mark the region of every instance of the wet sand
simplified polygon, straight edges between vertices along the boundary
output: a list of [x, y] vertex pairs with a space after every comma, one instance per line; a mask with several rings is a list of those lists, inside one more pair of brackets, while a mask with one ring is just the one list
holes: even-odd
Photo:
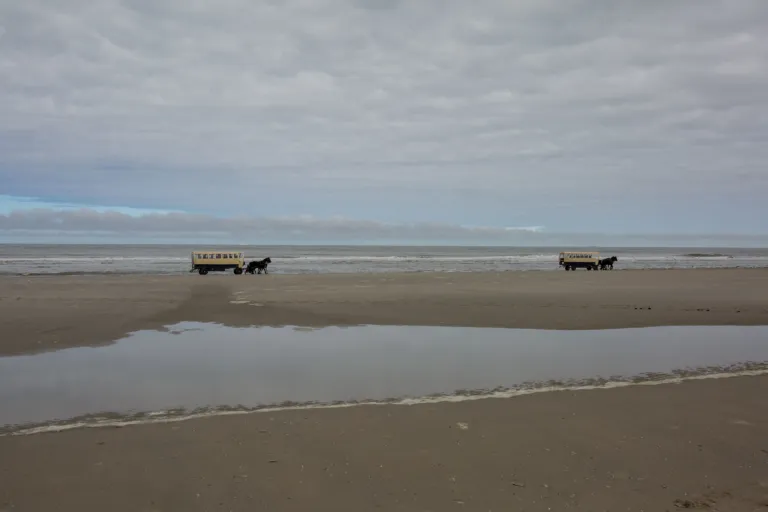
[[136, 330], [158, 328], [181, 321], [216, 322], [233, 326], [268, 325], [318, 326], [371, 324], [386, 325], [428, 325], [554, 329], [595, 329], [675, 325], [767, 325], [768, 317], [768, 269], [713, 269], [705, 270], [657, 270], [597, 272], [543, 272], [320, 275], [275, 275], [85, 276], [0, 277], [0, 355], [31, 353], [73, 346], [106, 344]]
[[121, 511], [231, 511], [377, 510], [394, 511], [493, 510], [670, 511], [682, 509], [757, 512], [768, 508], [768, 376], [695, 381], [678, 384], [576, 392], [562, 391], [513, 398], [411, 406], [363, 406], [341, 409], [261, 413], [115, 428], [80, 429], [56, 433], [0, 438], [0, 510]]
[[[112, 428], [86, 428], [46, 434], [0, 437], [0, 510], [125, 511], [215, 510], [464, 511], [513, 510], [675, 510], [768, 511], [768, 375], [584, 391], [560, 391], [508, 398], [409, 406], [384, 405], [258, 413]], [[5, 355], [54, 350], [62, 347], [105, 344], [137, 329], [150, 329], [181, 321], [218, 322], [229, 325], [346, 325], [365, 324], [482, 326], [557, 329], [592, 329], [672, 325], [768, 325], [768, 272], [764, 270], [620, 271], [622, 272], [282, 276], [68, 277], [0, 277], [0, 353]]]

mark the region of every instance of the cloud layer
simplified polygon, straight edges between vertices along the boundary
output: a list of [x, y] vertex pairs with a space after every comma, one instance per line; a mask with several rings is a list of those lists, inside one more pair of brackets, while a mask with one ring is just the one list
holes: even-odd
[[442, 223], [389, 223], [342, 218], [317, 218], [310, 216], [261, 218], [244, 216], [232, 218], [216, 217], [208, 215], [180, 213], [132, 214], [84, 209], [72, 210], [30, 209], [0, 214], [0, 235], [4, 234], [15, 241], [26, 241], [41, 237], [58, 242], [86, 237], [88, 242], [97, 242], [101, 239], [123, 239], [156, 242], [191, 241], [195, 243], [214, 241], [243, 244], [254, 243], [411, 243], [415, 240], [425, 244], [547, 245], [672, 245], [682, 246], [705, 245], [755, 246], [768, 243], [768, 236], [737, 234], [645, 234], [623, 235], [599, 233], [551, 233], [539, 226], [521, 227], [498, 227], [466, 226]]
[[600, 229], [639, 233], [738, 229], [763, 233], [768, 189], [768, 2], [761, 0], [600, 1], [592, 0], [447, 1], [349, 0], [223, 1], [181, 0], [26, 1], [0, 3], [0, 183], [5, 194], [77, 203], [158, 208], [225, 215], [288, 216], [303, 214], [379, 219], [383, 222], [545, 226], [565, 231], [584, 231], [584, 218], [602, 218]]
[[471, 227], [433, 223], [400, 224], [348, 219], [340, 217], [320, 219], [309, 216], [263, 218], [245, 217], [225, 218], [199, 214], [171, 213], [133, 215], [115, 212], [106, 212], [89, 209], [68, 210], [32, 209], [11, 212], [0, 216], [0, 232], [27, 234], [37, 233], [127, 235], [139, 235], [145, 237], [260, 237], [302, 240], [306, 241], [339, 240], [415, 240], [420, 239], [429, 241], [458, 239], [467, 241], [495, 239], [500, 240], [513, 240], [515, 235], [539, 233], [541, 227]]

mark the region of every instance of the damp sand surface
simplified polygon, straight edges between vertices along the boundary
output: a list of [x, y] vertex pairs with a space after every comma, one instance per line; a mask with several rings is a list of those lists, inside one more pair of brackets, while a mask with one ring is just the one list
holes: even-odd
[[111, 343], [135, 331], [157, 329], [180, 322], [212, 322], [236, 327], [293, 325], [300, 326], [405, 325], [420, 326], [489, 327], [540, 329], [595, 329], [687, 325], [768, 325], [768, 272], [764, 269], [698, 269], [690, 270], [649, 270], [601, 272], [512, 272], [352, 274], [237, 276], [232, 275], [130, 276], [0, 276], [0, 355], [13, 355]]
[[509, 399], [493, 399], [412, 406], [368, 405], [336, 409], [294, 410], [202, 418], [190, 421], [145, 424], [121, 428], [74, 429], [56, 433], [0, 437], [0, 509], [82, 511], [188, 510], [285, 511], [329, 509], [341, 511], [506, 510], [712, 510], [752, 512], [764, 509], [768, 495], [768, 419], [767, 376], [687, 381], [677, 384], [532, 394]]
[[[0, 510], [125, 511], [148, 510], [339, 510], [465, 510], [713, 510], [754, 512], [768, 505], [768, 376], [743, 376], [577, 391], [542, 392], [507, 398], [429, 402], [418, 405], [366, 405], [328, 409], [263, 410], [259, 413], [210, 416], [186, 421], [147, 423], [121, 428], [77, 428], [53, 433], [0, 437]], [[0, 353], [5, 356], [63, 352], [68, 347], [111, 347], [134, 332], [153, 331], [182, 322], [216, 323], [232, 327], [295, 325], [305, 327], [384, 325], [584, 330], [670, 326], [768, 326], [768, 273], [761, 269], [730, 270], [617, 271], [612, 273], [516, 272], [503, 273], [280, 276], [108, 276], [0, 277]]]

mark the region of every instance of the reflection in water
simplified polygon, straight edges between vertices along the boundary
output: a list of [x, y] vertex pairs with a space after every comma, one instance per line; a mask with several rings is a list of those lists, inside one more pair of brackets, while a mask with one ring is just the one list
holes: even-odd
[[0, 358], [0, 425], [40, 422], [106, 411], [123, 413], [209, 406], [255, 406], [285, 402], [323, 402], [389, 398], [513, 386], [526, 382], [622, 376], [751, 361], [768, 361], [768, 327], [674, 327], [589, 331], [563, 331], [475, 328], [372, 326], [316, 329], [278, 328], [233, 328], [210, 324], [184, 323], [170, 326], [166, 332], [140, 331], [107, 347], [69, 349], [43, 354]]

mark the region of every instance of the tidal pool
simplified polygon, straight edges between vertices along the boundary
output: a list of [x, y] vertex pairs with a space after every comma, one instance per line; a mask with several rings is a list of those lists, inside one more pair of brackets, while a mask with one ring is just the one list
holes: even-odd
[[768, 327], [671, 327], [586, 331], [567, 331], [479, 328], [392, 326], [331, 327], [318, 329], [288, 328], [235, 328], [213, 324], [181, 323], [162, 331], [139, 331], [108, 346], [65, 349], [48, 353], [0, 358], [0, 426], [38, 423], [108, 412], [118, 414], [206, 407], [259, 407], [267, 404], [374, 400], [515, 387], [524, 383], [589, 379], [617, 379], [648, 373], [663, 373], [703, 367], [726, 367], [742, 362], [768, 362]]

